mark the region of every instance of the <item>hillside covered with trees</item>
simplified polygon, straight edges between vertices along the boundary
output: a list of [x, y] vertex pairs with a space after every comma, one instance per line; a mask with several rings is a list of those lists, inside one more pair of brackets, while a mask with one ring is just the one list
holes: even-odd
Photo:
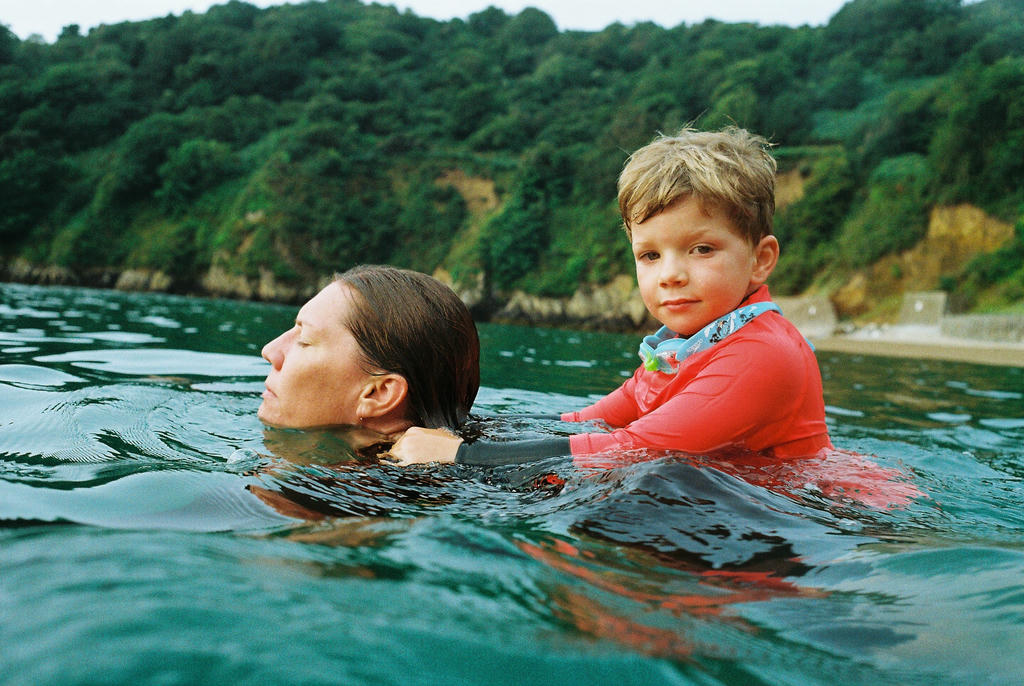
[[602, 284], [633, 269], [615, 210], [615, 179], [628, 152], [691, 121], [703, 129], [736, 122], [773, 140], [781, 168], [800, 188], [776, 215], [783, 256], [772, 287], [779, 294], [835, 289], [854, 274], [920, 245], [934, 209], [967, 204], [1014, 228], [998, 245], [948, 268], [930, 287], [950, 288], [963, 308], [1021, 308], [1024, 300], [1024, 0], [852, 0], [821, 28], [707, 22], [690, 26], [612, 25], [599, 32], [560, 31], [544, 12], [529, 8], [513, 17], [494, 7], [460, 20], [442, 22], [352, 0], [326, 0], [264, 9], [233, 0], [206, 12], [81, 30], [69, 25], [54, 43], [20, 39], [0, 26], [0, 261], [39, 278], [69, 278], [96, 285], [127, 269], [159, 274], [168, 290], [296, 299], [326, 275], [359, 262], [385, 262], [449, 275], [458, 286], [483, 293], [485, 305], [514, 291], [567, 297], [582, 284]]

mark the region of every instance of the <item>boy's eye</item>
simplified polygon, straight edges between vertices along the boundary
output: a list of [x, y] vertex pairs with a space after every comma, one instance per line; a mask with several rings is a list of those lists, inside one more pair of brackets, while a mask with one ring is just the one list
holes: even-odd
[[701, 245], [695, 246], [692, 250], [693, 253], [700, 255], [706, 255], [711, 253], [715, 250], [711, 245]]
[[660, 256], [657, 252], [651, 251], [647, 251], [639, 254], [637, 257], [637, 261], [647, 261], [647, 262], [656, 260]]

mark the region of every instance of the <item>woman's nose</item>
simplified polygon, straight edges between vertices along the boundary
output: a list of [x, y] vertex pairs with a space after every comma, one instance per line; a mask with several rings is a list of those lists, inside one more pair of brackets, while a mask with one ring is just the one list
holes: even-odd
[[285, 345], [283, 345], [286, 334], [281, 335], [267, 343], [262, 349], [261, 353], [262, 357], [270, 363], [275, 369], [280, 370], [284, 357], [283, 350]]

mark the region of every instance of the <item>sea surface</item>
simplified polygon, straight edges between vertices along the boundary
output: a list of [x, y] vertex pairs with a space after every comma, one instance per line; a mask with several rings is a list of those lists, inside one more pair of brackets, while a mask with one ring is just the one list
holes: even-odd
[[[351, 449], [343, 432], [278, 431], [262, 426], [255, 414], [268, 365], [258, 355], [264, 343], [292, 324], [295, 307], [168, 296], [0, 284], [0, 685], [152, 684], [701, 684], [1020, 684], [1024, 667], [1024, 369], [819, 352], [830, 431], [839, 452], [831, 461], [784, 466], [737, 456], [734, 462], [668, 453], [609, 455], [597, 463], [577, 466], [564, 457], [501, 470], [450, 465], [404, 470]], [[636, 365], [636, 336], [481, 324], [483, 386], [474, 409], [481, 430], [497, 439], [567, 433], [570, 426], [516, 414], [558, 412], [584, 406], [621, 383]]]

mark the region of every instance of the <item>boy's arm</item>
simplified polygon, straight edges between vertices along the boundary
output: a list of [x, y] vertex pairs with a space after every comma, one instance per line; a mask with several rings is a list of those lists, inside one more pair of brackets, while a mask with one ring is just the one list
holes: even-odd
[[595, 433], [571, 436], [573, 455], [594, 453], [619, 448], [654, 448], [701, 454], [739, 444], [756, 432], [787, 417], [800, 402], [807, 387], [804, 377], [806, 372], [798, 350], [778, 348], [756, 339], [748, 339], [719, 349], [695, 378], [661, 406], [625, 427], [607, 434]]
[[639, 368], [631, 378], [624, 382], [621, 386], [593, 404], [578, 411], [561, 414], [561, 420], [567, 422], [579, 422], [599, 419], [614, 427], [625, 427], [638, 418], [639, 410], [636, 404], [633, 390], [636, 382], [636, 376], [643, 368]]

